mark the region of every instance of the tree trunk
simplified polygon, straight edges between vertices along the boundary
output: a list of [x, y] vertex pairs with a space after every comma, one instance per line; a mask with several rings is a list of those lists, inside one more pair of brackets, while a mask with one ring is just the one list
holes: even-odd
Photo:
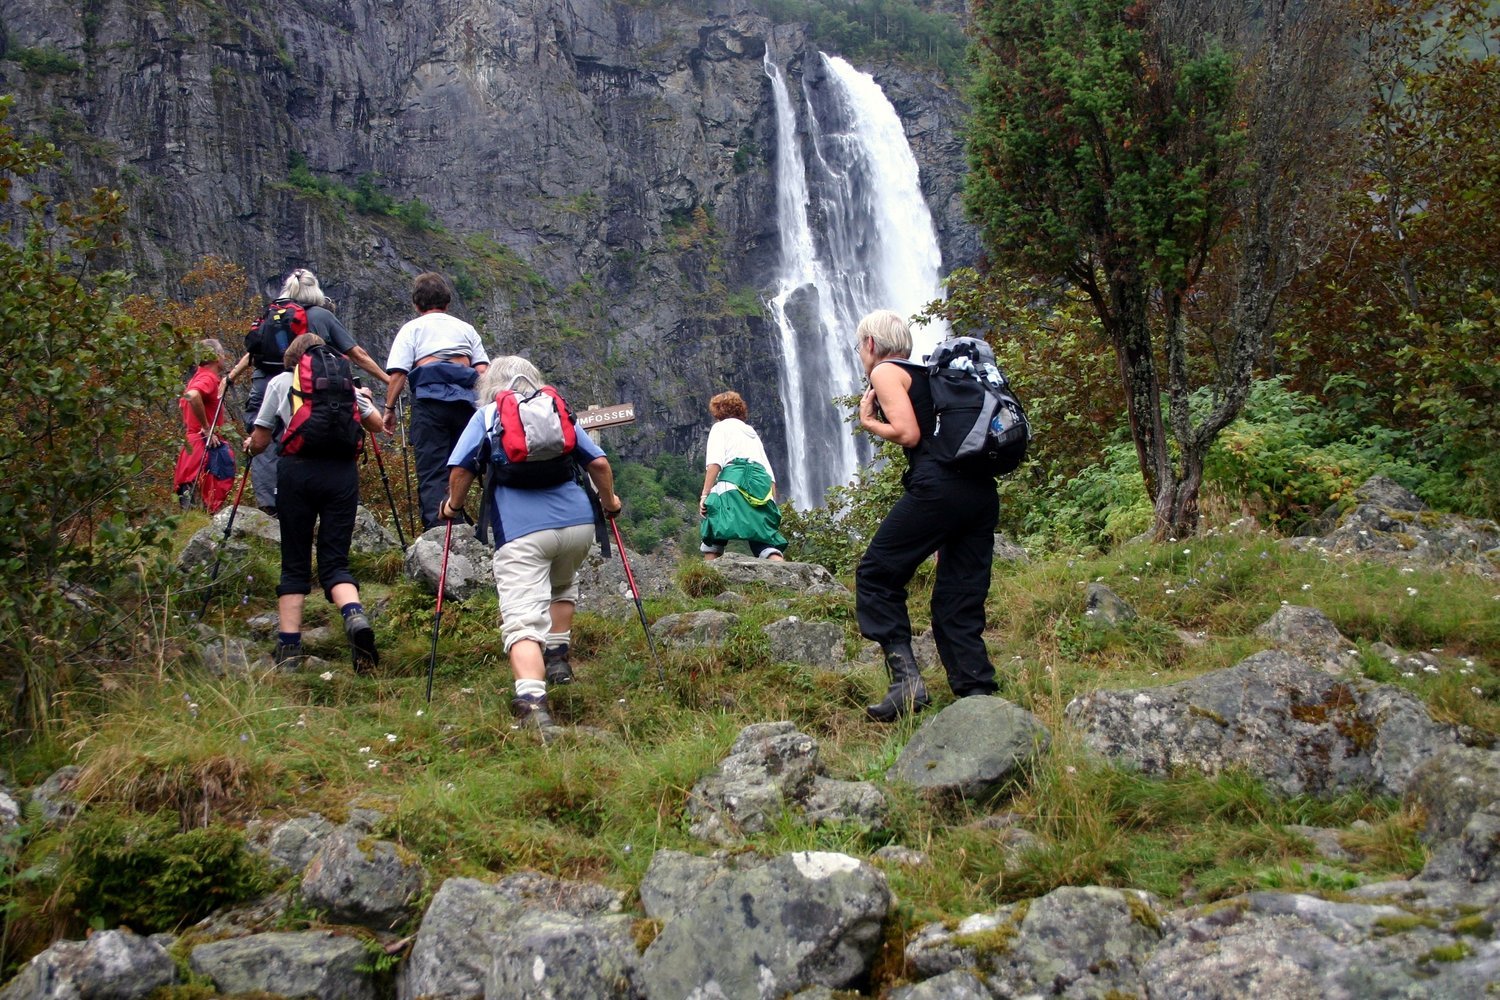
[[1198, 500], [1203, 478], [1203, 454], [1194, 451], [1184, 454], [1180, 478], [1176, 470], [1172, 471], [1170, 482], [1165, 482], [1155, 497], [1155, 517], [1154, 540], [1159, 542], [1193, 537], [1197, 531], [1199, 519]]
[[1114, 320], [1113, 339], [1125, 384], [1131, 433], [1148, 495], [1155, 496], [1172, 477], [1160, 400], [1160, 385], [1156, 370], [1149, 323], [1145, 282], [1139, 275], [1126, 269], [1119, 269], [1109, 275], [1109, 289]]

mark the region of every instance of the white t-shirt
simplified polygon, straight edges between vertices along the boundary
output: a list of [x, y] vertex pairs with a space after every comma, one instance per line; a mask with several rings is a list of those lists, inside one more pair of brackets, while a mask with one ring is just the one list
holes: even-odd
[[716, 422], [711, 429], [707, 442], [705, 465], [717, 465], [723, 468], [736, 458], [743, 458], [756, 462], [765, 468], [774, 482], [776, 478], [762, 443], [754, 429], [738, 418], [726, 418]]
[[471, 366], [489, 363], [489, 358], [474, 327], [468, 323], [446, 312], [434, 311], [420, 315], [404, 324], [395, 337], [385, 367], [387, 371], [410, 372], [420, 359], [433, 355], [442, 357], [467, 356]]

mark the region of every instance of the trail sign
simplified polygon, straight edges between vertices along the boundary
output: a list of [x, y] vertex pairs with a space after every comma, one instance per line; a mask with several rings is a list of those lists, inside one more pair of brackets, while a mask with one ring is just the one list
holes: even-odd
[[581, 428], [591, 430], [620, 424], [633, 423], [636, 418], [633, 403], [623, 403], [601, 407], [591, 406], [581, 411], [575, 411], [576, 425]]

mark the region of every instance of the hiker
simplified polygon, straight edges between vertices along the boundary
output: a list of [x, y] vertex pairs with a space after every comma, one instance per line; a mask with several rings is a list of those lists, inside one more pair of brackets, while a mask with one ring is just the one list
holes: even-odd
[[312, 332], [295, 337], [284, 356], [285, 371], [267, 383], [264, 399], [243, 447], [253, 456], [268, 450], [275, 429], [282, 428], [278, 449], [278, 504], [280, 511], [281, 576], [277, 587], [279, 624], [274, 660], [280, 669], [295, 670], [302, 658], [301, 630], [305, 598], [311, 592], [313, 547], [316, 540], [318, 579], [326, 598], [340, 609], [356, 672], [367, 673], [379, 663], [374, 634], [348, 563], [359, 496], [357, 454], [363, 431], [378, 433], [384, 425], [367, 389], [354, 387], [350, 363]]
[[700, 550], [708, 562], [720, 557], [729, 541], [744, 539], [755, 557], [781, 562], [787, 540], [778, 530], [782, 514], [775, 500], [775, 475], [757, 432], [746, 422], [747, 406], [738, 392], [726, 391], [711, 398], [709, 408], [714, 421], [706, 447], [706, 469], [700, 503]]
[[[503, 644], [509, 657], [514, 681], [512, 708], [520, 726], [538, 729], [544, 739], [553, 727], [547, 697], [547, 685], [571, 683], [570, 632], [577, 594], [576, 575], [596, 536], [595, 501], [604, 517], [615, 518], [622, 505], [614, 491], [612, 469], [601, 448], [579, 427], [563, 480], [555, 485], [525, 488], [514, 485], [497, 485], [478, 501], [491, 506], [479, 520], [494, 526], [495, 554], [492, 565], [499, 598]], [[488, 462], [496, 478], [509, 462], [491, 440], [499, 409], [490, 401], [473, 415], [452, 452], [448, 485], [438, 515], [447, 521], [465, 517], [464, 499], [480, 468]], [[479, 383], [480, 398], [493, 400], [497, 393], [518, 384], [534, 391], [543, 385], [542, 376], [530, 362], [516, 355], [496, 359]], [[577, 470], [582, 470], [593, 483], [596, 501], [578, 480]]]
[[424, 531], [440, 521], [439, 508], [448, 486], [449, 456], [475, 411], [475, 385], [490, 361], [474, 327], [446, 311], [451, 301], [451, 291], [443, 275], [427, 271], [414, 279], [410, 298], [419, 315], [399, 328], [385, 366], [390, 373], [384, 413], [387, 425], [394, 428], [396, 402], [403, 387], [410, 381], [413, 399], [410, 411], [409, 437], [415, 453], [419, 500]]
[[[292, 340], [303, 333], [312, 333], [383, 384], [390, 379], [365, 349], [361, 347], [333, 313], [334, 303], [324, 294], [314, 273], [304, 268], [296, 268], [286, 277], [278, 294], [255, 324], [247, 341], [247, 350], [227, 376], [232, 383], [248, 367], [253, 375], [244, 413], [246, 434], [253, 433], [268, 381], [282, 373], [284, 353]], [[267, 448], [252, 460], [251, 479], [257, 506], [271, 516], [277, 516], [277, 454]], [[273, 438], [279, 439], [280, 429], [273, 429]], [[296, 308], [278, 309], [289, 302]]]
[[998, 496], [994, 476], [986, 472], [965, 472], [940, 463], [927, 451], [926, 440], [936, 432], [931, 390], [925, 368], [894, 363], [908, 359], [913, 345], [907, 322], [896, 312], [880, 310], [863, 317], [857, 329], [857, 350], [870, 384], [859, 404], [859, 423], [866, 431], [903, 447], [909, 465], [902, 478], [904, 490], [873, 536], [856, 570], [856, 615], [861, 634], [881, 645], [891, 683], [882, 702], [866, 707], [870, 718], [887, 723], [930, 703], [912, 649], [906, 587], [919, 565], [936, 551], [938, 558], [931, 604], [931, 620], [937, 647], [952, 692], [959, 697], [995, 693], [995, 672], [984, 643], [985, 603], [990, 584], [994, 533], [998, 520]]
[[196, 343], [196, 368], [185, 386], [179, 405], [184, 425], [185, 443], [178, 456], [174, 473], [174, 488], [183, 509], [191, 508], [193, 491], [197, 490], [210, 514], [220, 509], [232, 487], [235, 476], [234, 454], [217, 430], [229, 422], [222, 410], [223, 370], [228, 355], [219, 340], [209, 338]]

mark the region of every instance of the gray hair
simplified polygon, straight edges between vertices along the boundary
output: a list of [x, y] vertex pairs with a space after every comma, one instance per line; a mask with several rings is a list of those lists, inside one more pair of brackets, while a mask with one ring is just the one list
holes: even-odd
[[545, 384], [545, 379], [536, 367], [524, 357], [513, 355], [499, 357], [491, 360], [487, 369], [481, 376], [477, 386], [477, 390], [481, 403], [491, 402], [500, 391], [512, 388], [513, 383], [518, 379], [530, 383], [531, 388], [539, 388]]
[[908, 324], [902, 316], [892, 310], [877, 310], [867, 315], [860, 321], [856, 333], [857, 341], [869, 337], [873, 342], [877, 358], [889, 357], [908, 358], [914, 345]]
[[333, 302], [321, 290], [318, 279], [314, 273], [304, 268], [296, 268], [288, 275], [283, 284], [278, 298], [292, 300], [306, 307], [316, 307], [332, 308]]
[[197, 343], [197, 356], [195, 360], [201, 364], [216, 361], [225, 361], [228, 357], [228, 353], [220, 341], [213, 338], [202, 338]]

